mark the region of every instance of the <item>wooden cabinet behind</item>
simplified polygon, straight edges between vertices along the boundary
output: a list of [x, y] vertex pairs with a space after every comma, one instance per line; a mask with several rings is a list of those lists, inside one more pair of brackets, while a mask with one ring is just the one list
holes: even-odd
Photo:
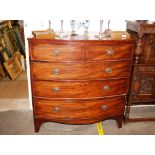
[[150, 118], [129, 118], [130, 108], [133, 105], [138, 105], [142, 104], [149, 105], [154, 105], [155, 101], [155, 24], [146, 24], [148, 23], [142, 21], [140, 22], [127, 21], [127, 30], [130, 34], [132, 39], [135, 40], [136, 44], [135, 55], [134, 67], [133, 76], [130, 94], [129, 100], [126, 112], [126, 121], [144, 121], [155, 120], [155, 115]]
[[84, 124], [95, 123], [107, 119], [117, 119], [118, 127], [122, 127], [122, 118], [123, 118], [126, 101], [126, 96], [127, 96], [130, 83], [134, 46], [132, 40], [60, 40], [38, 39], [32, 38], [28, 39], [29, 43], [31, 79], [33, 101], [34, 117], [35, 131], [38, 132], [41, 124], [44, 122], [50, 121], [69, 124]]

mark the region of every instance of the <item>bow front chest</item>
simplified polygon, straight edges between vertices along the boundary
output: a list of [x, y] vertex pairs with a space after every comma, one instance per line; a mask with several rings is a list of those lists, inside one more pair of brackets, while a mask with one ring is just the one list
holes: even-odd
[[108, 119], [116, 119], [119, 129], [122, 125], [122, 123], [128, 90], [130, 83], [130, 78], [132, 67], [133, 54], [134, 48], [132, 40], [55, 40], [45, 39], [29, 38], [30, 73], [31, 77], [31, 83], [33, 107], [35, 131], [38, 132], [42, 123], [50, 121], [68, 124], [87, 124], [99, 122]]

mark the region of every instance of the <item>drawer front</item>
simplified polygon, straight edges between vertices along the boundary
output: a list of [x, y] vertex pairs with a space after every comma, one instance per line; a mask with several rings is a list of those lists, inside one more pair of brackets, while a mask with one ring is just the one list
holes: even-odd
[[132, 45], [126, 44], [128, 45], [106, 45], [108, 46], [104, 45], [95, 45], [91, 46], [91, 45], [87, 47], [86, 55], [86, 59], [89, 60], [97, 61], [108, 60], [126, 59], [131, 59], [132, 55]]
[[124, 111], [125, 103], [125, 97], [115, 97], [117, 98], [112, 98], [100, 100], [96, 100], [78, 101], [62, 101], [56, 100], [54, 101], [50, 100], [34, 99], [35, 112], [36, 116], [41, 118], [56, 119], [80, 119], [86, 119], [102, 117], [108, 117], [118, 115], [122, 115]]
[[56, 82], [38, 81], [33, 81], [33, 95], [37, 97], [57, 98], [99, 98], [101, 97], [115, 95], [126, 94], [127, 90], [127, 79], [121, 79], [117, 80], [107, 80], [103, 81], [79, 82]]
[[32, 75], [34, 79], [54, 80], [62, 80], [87, 79], [100, 79], [107, 78], [124, 77], [128, 77], [131, 66], [131, 62], [129, 61], [126, 61], [122, 62], [116, 62], [96, 63], [47, 63], [35, 62], [31, 62]]
[[81, 61], [83, 58], [83, 51], [82, 46], [74, 45], [76, 46], [63, 45], [41, 44], [32, 44], [31, 47], [31, 58], [32, 60], [55, 61], [53, 62], [60, 61]]

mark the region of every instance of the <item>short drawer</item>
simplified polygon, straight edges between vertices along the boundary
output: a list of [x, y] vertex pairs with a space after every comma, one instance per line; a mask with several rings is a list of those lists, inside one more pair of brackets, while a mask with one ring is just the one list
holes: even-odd
[[31, 59], [34, 60], [51, 61], [57, 62], [58, 61], [81, 61], [83, 58], [83, 50], [82, 46], [74, 45], [70, 46], [68, 45], [46, 44], [32, 44], [31, 47]]
[[94, 100], [80, 101], [76, 100], [72, 101], [63, 100], [65, 101], [55, 100], [56, 101], [50, 100], [34, 99], [35, 112], [36, 116], [41, 118], [56, 119], [86, 119], [102, 117], [108, 117], [118, 115], [123, 115], [125, 104], [125, 97], [114, 97], [116, 98], [112, 98], [100, 100]]
[[57, 98], [100, 98], [106, 96], [116, 95], [125, 94], [127, 93], [127, 79], [121, 79], [117, 80], [104, 80], [98, 81], [72, 82], [57, 82], [39, 81], [33, 81], [33, 95], [37, 97]]
[[128, 77], [131, 67], [131, 62], [129, 61], [125, 61], [121, 62], [115, 62], [95, 63], [59, 63], [31, 62], [32, 77], [35, 79], [46, 80], [63, 80], [90, 79], [98, 79], [111, 78]]
[[91, 45], [87, 47], [86, 54], [86, 59], [89, 60], [97, 61], [108, 60], [127, 59], [131, 59], [133, 51], [132, 49], [132, 45], [128, 44], [126, 45]]

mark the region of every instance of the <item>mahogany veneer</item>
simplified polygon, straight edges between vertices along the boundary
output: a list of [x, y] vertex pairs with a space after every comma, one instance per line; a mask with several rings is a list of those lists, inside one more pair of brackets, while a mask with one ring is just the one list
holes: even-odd
[[30, 63], [31, 77], [32, 93], [34, 117], [35, 131], [38, 132], [42, 123], [50, 121], [69, 124], [85, 124], [94, 123], [108, 119], [117, 119], [118, 127], [122, 127], [122, 122], [126, 101], [126, 97], [129, 88], [132, 65], [134, 46], [132, 40], [61, 40], [39, 39], [33, 38], [29, 38], [29, 47]]

